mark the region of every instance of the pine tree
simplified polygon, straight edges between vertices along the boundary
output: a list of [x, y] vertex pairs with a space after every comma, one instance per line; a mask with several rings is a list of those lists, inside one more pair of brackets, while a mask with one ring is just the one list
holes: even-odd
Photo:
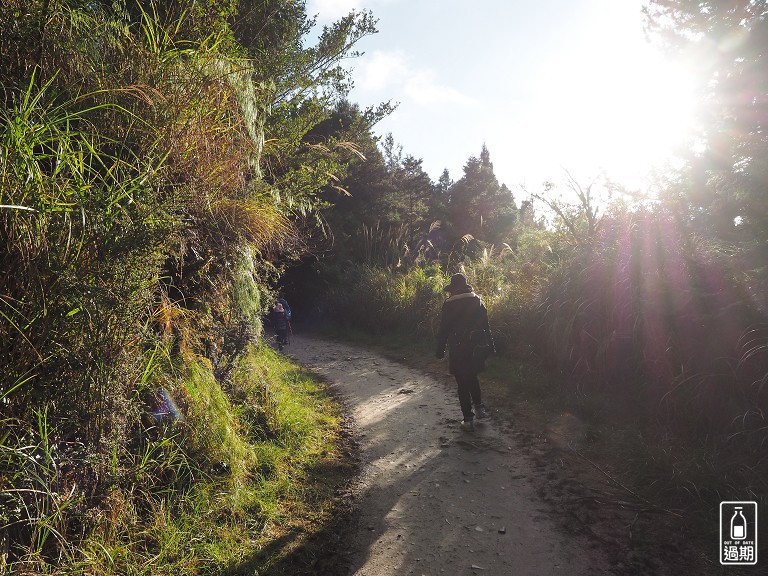
[[479, 157], [470, 157], [465, 166], [463, 176], [448, 189], [448, 218], [455, 234], [459, 236], [470, 234], [477, 239], [492, 243], [500, 243], [511, 230], [516, 221], [517, 209], [512, 193], [506, 185], [499, 183], [494, 173], [489, 151], [484, 143]]

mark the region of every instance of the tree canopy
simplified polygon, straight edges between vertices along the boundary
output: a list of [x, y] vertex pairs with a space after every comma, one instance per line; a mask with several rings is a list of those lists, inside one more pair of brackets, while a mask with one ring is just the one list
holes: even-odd
[[515, 223], [517, 210], [512, 193], [504, 184], [500, 185], [493, 171], [493, 167], [487, 147], [483, 145], [479, 157], [470, 157], [464, 167], [464, 175], [447, 189], [447, 211], [451, 225], [458, 234], [470, 234], [476, 238], [493, 244], [503, 242]]
[[768, 230], [768, 207], [764, 200], [764, 191], [768, 185], [768, 133], [765, 128], [768, 121], [768, 4], [762, 0], [719, 0], [702, 2], [685, 0], [650, 0], [645, 9], [648, 30], [653, 37], [662, 41], [668, 48], [695, 66], [701, 76], [701, 97], [704, 104], [700, 124], [701, 150], [691, 155], [688, 172], [680, 186], [668, 189], [668, 195], [677, 195], [683, 204], [695, 207], [701, 212], [695, 215], [726, 237], [759, 235], [764, 238]]

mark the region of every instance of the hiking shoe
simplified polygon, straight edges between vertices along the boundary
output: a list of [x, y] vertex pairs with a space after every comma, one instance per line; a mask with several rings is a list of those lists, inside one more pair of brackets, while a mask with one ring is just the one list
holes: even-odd
[[484, 404], [477, 404], [473, 406], [473, 410], [475, 415], [475, 418], [479, 419], [483, 419], [488, 417], [489, 415], [484, 406]]
[[470, 432], [474, 431], [474, 425], [472, 420], [463, 420], [460, 425], [460, 428], [464, 431]]

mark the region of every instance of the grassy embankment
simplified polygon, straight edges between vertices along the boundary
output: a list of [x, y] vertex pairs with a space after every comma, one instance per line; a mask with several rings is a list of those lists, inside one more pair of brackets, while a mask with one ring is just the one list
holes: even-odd
[[342, 83], [334, 68], [359, 38], [373, 31], [369, 18], [362, 14], [320, 34], [318, 48], [302, 41], [312, 26], [301, 3], [282, 3], [279, 18], [267, 4], [240, 13], [240, 3], [13, 1], [0, 3], [0, 82], [3, 86], [0, 136], [0, 573], [103, 574], [234, 574], [240, 565], [263, 571], [295, 546], [294, 527], [309, 526], [325, 513], [331, 488], [311, 482], [312, 472], [334, 466], [338, 415], [306, 376], [263, 349], [241, 358], [261, 333], [261, 319], [273, 298], [281, 264], [303, 251], [304, 235], [296, 226], [321, 204], [317, 195], [343, 163], [324, 146], [304, 146], [304, 134], [328, 116]]
[[[349, 475], [351, 463], [341, 433], [342, 415], [323, 383], [267, 346], [253, 347], [239, 363], [225, 391], [215, 379], [210, 364], [203, 360], [188, 362], [167, 386], [142, 437], [144, 444], [135, 451], [135, 461], [125, 461], [116, 454], [112, 474], [121, 480], [85, 509], [74, 487], [77, 472], [63, 465], [42, 414], [36, 446], [2, 451], [3, 465], [17, 464], [19, 487], [36, 477], [42, 499], [52, 496], [50, 510], [32, 521], [24, 520], [17, 528], [34, 532], [28, 555], [5, 567], [21, 574], [52, 569], [45, 556], [55, 539], [62, 557], [53, 573], [105, 575], [212, 574], [290, 574], [309, 569], [321, 550], [315, 542], [320, 532], [333, 526], [336, 519], [336, 491]], [[90, 529], [83, 541], [62, 541], [73, 536], [72, 524], [87, 521]], [[60, 493], [71, 482], [71, 492]]]

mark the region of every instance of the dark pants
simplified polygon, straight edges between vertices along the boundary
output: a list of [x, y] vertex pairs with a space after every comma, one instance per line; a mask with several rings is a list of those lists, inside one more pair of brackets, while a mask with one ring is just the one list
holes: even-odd
[[455, 376], [458, 386], [458, 394], [464, 421], [470, 421], [474, 419], [474, 413], [472, 409], [472, 404], [481, 404], [481, 392], [478, 378], [476, 373], [456, 373]]
[[287, 328], [283, 329], [279, 328], [276, 331], [278, 347], [281, 351], [284, 345], [288, 344], [288, 332]]

